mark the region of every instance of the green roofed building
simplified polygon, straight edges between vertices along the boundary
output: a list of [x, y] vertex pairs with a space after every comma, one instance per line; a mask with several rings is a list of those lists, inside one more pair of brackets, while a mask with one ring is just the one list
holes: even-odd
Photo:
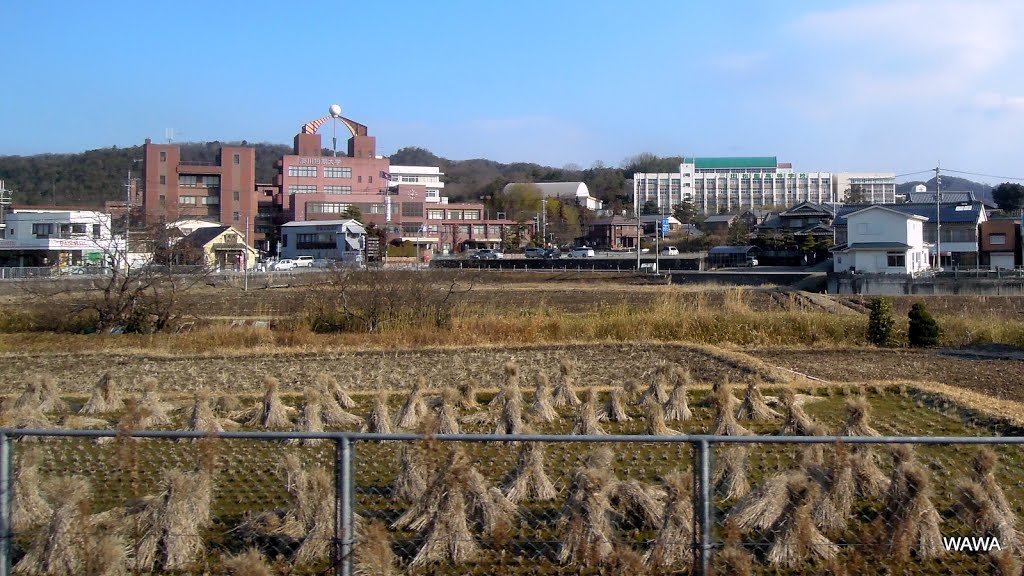
[[[675, 206], [684, 201], [693, 204], [698, 212], [705, 214], [738, 213], [748, 210], [761, 211], [771, 208], [788, 208], [804, 202], [822, 203], [842, 200], [854, 181], [860, 182], [858, 190], [871, 190], [870, 201], [880, 203], [895, 203], [895, 173], [874, 173], [866, 174], [817, 172], [796, 172], [791, 163], [779, 162], [776, 156], [744, 156], [739, 157], [702, 157], [684, 158], [677, 173], [635, 173], [633, 177], [634, 197], [639, 206], [654, 202], [661, 213], [670, 213]], [[865, 188], [862, 177], [869, 177], [870, 188]]]

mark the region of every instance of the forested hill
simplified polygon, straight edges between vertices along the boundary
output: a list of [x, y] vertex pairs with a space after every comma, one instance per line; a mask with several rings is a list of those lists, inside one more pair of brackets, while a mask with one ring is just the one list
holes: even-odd
[[[957, 191], [962, 192], [967, 191], [974, 192], [976, 198], [987, 202], [993, 205], [992, 194], [992, 186], [962, 178], [950, 176], [944, 174], [941, 178], [941, 186], [943, 191]], [[917, 181], [905, 182], [897, 185], [896, 189], [897, 193], [904, 194], [912, 192], [915, 186], [924, 183], [929, 191], [934, 191], [936, 188], [934, 177], [925, 182]]]
[[[105, 201], [125, 198], [125, 186], [128, 170], [132, 171], [133, 178], [141, 178], [142, 172], [143, 146], [134, 146], [125, 148], [116, 147], [92, 150], [75, 154], [44, 154], [29, 156], [0, 156], [0, 179], [5, 180], [5, 187], [13, 192], [13, 201], [17, 204], [48, 204], [87, 206], [102, 206]], [[274, 181], [277, 173], [276, 162], [282, 155], [291, 153], [293, 147], [279, 144], [234, 142], [180, 143], [183, 160], [214, 162], [221, 145], [247, 145], [256, 148], [256, 180], [261, 183]]]

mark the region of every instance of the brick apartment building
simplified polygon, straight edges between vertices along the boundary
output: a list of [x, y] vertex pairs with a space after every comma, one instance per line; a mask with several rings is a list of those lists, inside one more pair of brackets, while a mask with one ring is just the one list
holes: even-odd
[[[182, 218], [197, 218], [218, 222], [244, 231], [247, 223], [251, 244], [264, 252], [276, 253], [279, 226], [288, 221], [338, 220], [350, 207], [360, 210], [362, 224], [373, 224], [384, 229], [392, 240], [410, 241], [426, 250], [447, 251], [496, 246], [518, 224], [511, 220], [486, 219], [486, 210], [482, 203], [448, 204], [446, 197], [438, 196], [437, 168], [426, 170], [434, 176], [391, 178], [389, 158], [376, 155], [376, 143], [366, 126], [343, 117], [326, 116], [304, 124], [294, 139], [294, 153], [283, 157], [277, 162], [279, 172], [275, 183], [256, 184], [254, 148], [223, 146], [215, 163], [181, 161], [179, 146], [154, 144], [147, 138], [145, 147], [143, 206], [149, 221], [172, 221]], [[341, 123], [352, 135], [347, 142], [347, 150], [324, 155], [319, 128], [333, 120]]]

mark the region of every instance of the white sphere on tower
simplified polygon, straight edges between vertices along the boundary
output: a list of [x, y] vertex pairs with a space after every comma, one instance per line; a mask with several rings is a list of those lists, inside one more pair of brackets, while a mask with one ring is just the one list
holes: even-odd
[[330, 116], [337, 118], [341, 116], [342, 109], [340, 105], [336, 104], [332, 104], [329, 109]]

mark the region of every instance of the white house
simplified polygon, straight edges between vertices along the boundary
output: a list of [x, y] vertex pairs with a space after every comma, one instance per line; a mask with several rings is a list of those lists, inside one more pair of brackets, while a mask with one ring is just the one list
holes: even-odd
[[311, 256], [315, 259], [335, 260], [350, 263], [361, 263], [365, 248], [366, 229], [355, 219], [342, 220], [300, 221], [289, 222], [281, 226], [281, 258], [293, 259], [299, 256]]
[[924, 223], [929, 219], [923, 216], [902, 212], [885, 206], [873, 205], [851, 213], [846, 216], [848, 227], [846, 244], [833, 248], [835, 272], [852, 272], [898, 274], [916, 274], [929, 268], [929, 248], [924, 241]]
[[111, 216], [97, 211], [66, 209], [46, 209], [16, 208], [5, 215], [6, 227], [0, 240], [0, 265], [17, 266], [57, 266], [61, 267], [89, 265], [101, 267], [108, 265], [110, 256], [123, 251], [124, 243], [122, 239], [112, 237]]
[[[577, 204], [590, 210], [601, 210], [604, 203], [600, 200], [591, 196], [587, 185], [583, 182], [552, 182], [550, 183], [533, 183], [540, 191], [543, 198], [559, 198], [565, 200], [574, 200]], [[522, 183], [511, 183], [506, 185], [503, 191], [506, 192], [512, 187]]]

